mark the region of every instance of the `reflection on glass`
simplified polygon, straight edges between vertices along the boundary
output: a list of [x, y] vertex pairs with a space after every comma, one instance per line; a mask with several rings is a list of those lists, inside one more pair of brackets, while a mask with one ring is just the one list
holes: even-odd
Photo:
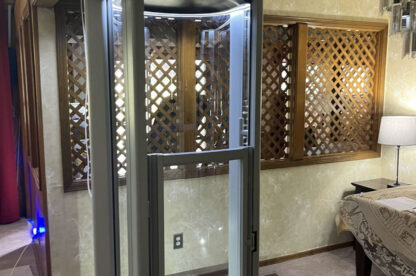
[[411, 2], [410, 5], [410, 54], [412, 57], [416, 57], [416, 2]]
[[402, 17], [401, 7], [402, 7], [401, 3], [396, 3], [392, 5], [392, 33], [394, 34], [400, 32], [401, 23]]
[[113, 61], [114, 85], [114, 101], [112, 104], [115, 110], [115, 136], [116, 140], [113, 142], [116, 149], [116, 168], [118, 180], [120, 186], [118, 195], [119, 209], [119, 231], [120, 269], [121, 275], [129, 275], [128, 258], [128, 238], [127, 207], [127, 189], [126, 185], [127, 165], [127, 132], [126, 109], [126, 95], [124, 71], [123, 52], [123, 28], [122, 7], [121, 0], [112, 0], [112, 38], [113, 46], [112, 51], [114, 59]]
[[[233, 12], [214, 15], [197, 16], [193, 15], [184, 16], [165, 14], [145, 13], [145, 59], [146, 89], [147, 97], [146, 102], [147, 138], [148, 152], [153, 153], [157, 152], [166, 153], [223, 149], [229, 147], [230, 120], [230, 85], [231, 68], [230, 47], [233, 36], [231, 30]], [[248, 44], [249, 30], [249, 6], [243, 11], [245, 17], [244, 24], [239, 26], [244, 35], [242, 47], [243, 73], [240, 77], [240, 81], [247, 80], [249, 57]], [[233, 103], [243, 105], [244, 126], [247, 130], [248, 106], [248, 86], [245, 82], [242, 90], [232, 92], [243, 94], [243, 99], [241, 103]]]
[[[182, 179], [178, 178], [164, 181], [164, 197], [165, 261], [165, 274], [168, 275], [181, 272], [187, 275], [197, 275], [227, 268], [228, 258], [228, 230], [229, 210], [228, 189], [228, 164], [223, 164], [219, 166], [215, 164], [208, 164], [212, 171], [210, 175], [194, 178]], [[165, 167], [165, 175], [172, 173], [171, 167]], [[215, 173], [216, 168], [220, 168], [219, 172]], [[177, 169], [184, 170], [183, 166]], [[222, 169], [226, 165], [227, 169]], [[178, 234], [183, 236], [178, 238]]]

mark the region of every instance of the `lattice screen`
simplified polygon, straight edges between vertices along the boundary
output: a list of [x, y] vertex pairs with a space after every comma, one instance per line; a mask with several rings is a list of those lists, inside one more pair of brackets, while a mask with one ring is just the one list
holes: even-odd
[[[179, 106], [179, 92], [178, 83], [181, 79], [181, 70], [191, 70], [195, 77], [195, 97], [196, 107], [195, 136], [195, 151], [228, 148], [229, 130], [229, 66], [230, 40], [229, 25], [224, 23], [230, 18], [226, 16], [213, 20], [209, 19], [195, 20], [196, 36], [195, 53], [196, 59], [194, 68], [179, 68], [178, 54], [180, 25], [176, 19], [151, 16], [145, 16], [145, 43], [146, 95], [147, 144], [149, 153], [170, 153], [183, 151], [182, 137], [184, 129], [180, 113], [183, 107]], [[88, 167], [86, 156], [85, 128], [88, 124], [85, 120], [85, 113], [88, 107], [85, 106], [86, 73], [82, 26], [79, 11], [66, 10], [65, 32], [67, 53], [67, 62], [66, 73], [69, 110], [70, 133], [73, 176], [73, 180], [85, 180]], [[126, 132], [126, 96], [125, 92], [122, 35], [122, 22], [121, 13], [115, 10], [113, 18], [114, 58], [114, 82], [116, 126], [117, 166], [119, 177], [125, 177], [127, 169]], [[211, 168], [208, 163], [197, 168]]]
[[222, 29], [213, 31], [214, 29], [224, 23], [228, 18], [214, 22], [210, 20], [201, 20], [194, 23], [196, 28], [195, 63], [195, 68], [179, 68], [178, 60], [178, 39], [180, 24], [176, 19], [147, 16], [145, 20], [146, 52], [146, 79], [148, 134], [148, 152], [159, 152], [166, 153], [183, 151], [180, 141], [183, 127], [179, 113], [181, 109], [178, 100], [178, 83], [181, 79], [180, 70], [193, 70], [196, 82], [195, 87], [196, 114], [195, 137], [196, 151], [224, 148], [228, 147], [229, 77], [229, 30], [227, 25]]
[[178, 109], [177, 111], [178, 93], [177, 42], [177, 23], [175, 19], [148, 17], [145, 20], [146, 29], [145, 27], [146, 44], [145, 53], [146, 82], [147, 102], [146, 100], [147, 112], [146, 116], [147, 122], [147, 134], [148, 152], [152, 153], [157, 152], [163, 153], [178, 152], [179, 140]]
[[84, 48], [84, 41], [80, 13], [72, 10], [67, 10], [65, 14], [65, 20], [66, 62], [66, 84], [68, 100], [68, 113], [71, 149], [72, 171], [73, 180], [81, 180], [86, 179], [88, 169], [86, 149], [85, 129], [88, 125], [85, 120], [87, 108], [85, 108], [86, 86], [86, 68]]
[[306, 84], [305, 121], [305, 138], [304, 149], [307, 156], [365, 150], [369, 150], [373, 145], [373, 124], [375, 109], [374, 89], [375, 79], [375, 69], [377, 32], [350, 31], [333, 29], [308, 28], [308, 35], [307, 73]]
[[123, 54], [122, 31], [122, 20], [121, 3], [113, 1], [113, 5], [117, 4], [121, 8], [113, 10], [113, 20], [114, 62], [114, 85], [115, 101], [114, 105], [115, 109], [116, 125], [116, 142], [117, 164], [118, 177], [125, 177], [127, 170], [127, 149], [126, 144], [127, 134], [126, 123], [127, 125], [126, 116], [126, 95], [125, 91]]
[[263, 59], [262, 82], [262, 110], [261, 133], [261, 158], [266, 160], [279, 159], [284, 159], [288, 157], [289, 147], [291, 116], [291, 102], [293, 95], [293, 81], [294, 77], [293, 62], [294, 48], [293, 50], [294, 38], [294, 26], [279, 26], [265, 25], [263, 29]]
[[[81, 17], [78, 9], [65, 9], [65, 33], [64, 33], [66, 49], [65, 66], [65, 79], [68, 102], [69, 135], [71, 155], [72, 179], [74, 181], [86, 180], [88, 167], [85, 134], [85, 127], [89, 127], [85, 116], [88, 111], [85, 100], [86, 94], [86, 70], [84, 42]], [[114, 63], [115, 85], [114, 89], [115, 93], [116, 133], [117, 161], [117, 168], [119, 177], [124, 177], [126, 173], [127, 160], [126, 143], [126, 115], [124, 83], [124, 67], [122, 59], [122, 46], [121, 13], [116, 11], [113, 18], [114, 52], [115, 59]]]
[[198, 151], [228, 148], [229, 132], [229, 83], [230, 35], [229, 25], [225, 25], [219, 29], [215, 28], [221, 26], [227, 19], [225, 16], [222, 21], [216, 22], [217, 27], [211, 22], [201, 21], [197, 26], [195, 73], [196, 83], [195, 87], [197, 104], [196, 125], [196, 150]]

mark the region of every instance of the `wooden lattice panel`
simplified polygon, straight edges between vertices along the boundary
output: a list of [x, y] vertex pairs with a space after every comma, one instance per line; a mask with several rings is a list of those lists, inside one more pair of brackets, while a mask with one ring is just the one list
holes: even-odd
[[127, 137], [127, 131], [126, 127], [127, 123], [126, 118], [126, 96], [124, 76], [123, 50], [122, 37], [122, 20], [121, 3], [119, 2], [113, 1], [113, 5], [118, 5], [121, 9], [114, 9], [113, 14], [113, 20], [114, 62], [114, 91], [115, 95], [114, 100], [115, 113], [116, 141], [117, 167], [118, 175], [120, 177], [125, 177], [127, 170], [127, 147], [126, 143]]
[[[229, 25], [225, 25], [219, 29], [211, 23], [203, 21], [197, 25], [197, 34], [195, 70], [195, 75], [196, 83], [195, 87], [197, 108], [196, 121], [196, 151], [210, 150], [228, 148], [229, 132], [229, 78], [230, 42], [230, 34]], [[217, 21], [216, 23], [219, 27], [228, 19], [225, 16], [222, 21]]]
[[177, 103], [178, 101], [178, 93], [177, 42], [177, 22], [173, 19], [153, 17], [150, 16], [145, 19], [145, 32], [146, 38], [145, 57], [146, 79], [147, 134], [148, 152], [154, 153], [155, 152], [165, 153], [178, 152], [179, 142], [179, 132]]
[[306, 76], [305, 131], [304, 152], [308, 156], [366, 150], [372, 149], [373, 144], [373, 123], [375, 111], [375, 70], [377, 42], [377, 32], [351, 31], [335, 29], [308, 28], [308, 46]]
[[86, 64], [84, 48], [84, 40], [82, 28], [81, 13], [76, 11], [67, 10], [65, 14], [65, 30], [66, 52], [65, 66], [66, 70], [66, 85], [68, 101], [68, 115], [70, 135], [72, 170], [73, 180], [81, 180], [86, 179], [88, 170], [87, 155], [87, 149], [85, 135], [85, 128], [89, 126], [85, 118], [87, 110], [85, 105], [86, 89]]
[[[230, 37], [228, 16], [212, 19], [195, 20], [195, 67], [185, 68], [179, 61], [179, 44], [183, 24], [172, 18], [145, 16], [145, 42], [146, 96], [147, 144], [149, 153], [169, 153], [185, 151], [183, 138], [185, 130], [182, 114], [184, 109], [180, 102], [181, 92], [179, 82], [183, 80], [185, 72], [195, 74], [195, 92], [194, 97], [195, 109], [186, 112], [195, 112], [195, 141], [193, 150], [197, 151], [227, 148], [229, 136], [229, 79]], [[86, 181], [88, 167], [87, 160], [87, 148], [85, 138], [85, 128], [89, 124], [85, 120], [85, 114], [89, 108], [85, 105], [86, 79], [85, 53], [80, 12], [68, 9], [65, 15], [65, 43], [67, 52], [65, 72], [68, 96], [71, 156], [73, 173], [72, 181]], [[124, 76], [122, 31], [122, 14], [116, 9], [113, 14], [114, 91], [115, 127], [118, 175], [122, 178], [126, 176], [127, 168], [126, 129], [126, 96]], [[193, 172], [211, 174], [211, 170], [219, 171], [209, 164], [202, 164]], [[246, 117], [248, 113], [248, 99], [245, 99], [245, 111]], [[184, 175], [173, 170], [179, 177]], [[193, 175], [190, 171], [185, 175]], [[187, 130], [192, 125], [186, 125]]]
[[289, 147], [291, 100], [293, 96], [293, 76], [294, 72], [293, 67], [294, 26], [281, 26], [265, 25], [263, 29], [263, 58], [262, 81], [262, 109], [261, 132], [261, 158], [265, 160], [280, 159], [284, 159], [288, 157]]
[[[85, 137], [85, 127], [88, 127], [88, 121], [86, 117], [88, 110], [85, 99], [86, 95], [86, 67], [84, 38], [83, 34], [81, 17], [79, 9], [65, 9], [65, 30], [64, 34], [66, 50], [65, 63], [65, 78], [68, 108], [69, 134], [72, 174], [72, 181], [82, 181], [87, 179], [87, 171], [89, 167], [87, 160], [87, 149]], [[117, 165], [117, 169], [119, 177], [124, 177], [126, 173], [127, 162], [126, 141], [126, 109], [124, 83], [124, 67], [122, 59], [122, 32], [121, 28], [122, 24], [120, 12], [115, 11], [113, 20], [114, 52], [114, 67], [115, 81], [114, 85], [115, 101], [116, 131]]]

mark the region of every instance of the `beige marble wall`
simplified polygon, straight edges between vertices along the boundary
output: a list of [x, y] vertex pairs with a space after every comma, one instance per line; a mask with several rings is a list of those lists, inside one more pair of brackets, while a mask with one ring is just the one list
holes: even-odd
[[[351, 190], [350, 182], [354, 180], [369, 179], [380, 176], [394, 178], [395, 161], [393, 148], [382, 146], [382, 158], [360, 161], [336, 163], [331, 164], [265, 171], [261, 172], [261, 258], [265, 259], [338, 243], [349, 238], [345, 236], [337, 236], [333, 223], [338, 201], [344, 193]], [[399, 34], [388, 37], [388, 43], [385, 94], [385, 115], [416, 115], [416, 61], [403, 56], [404, 50], [403, 37]], [[285, 15], [364, 20], [369, 21], [384, 21], [389, 20], [389, 14], [380, 15], [380, 0], [319, 0], [315, 1], [301, 0], [264, 0], [264, 13]], [[403, 181], [415, 183], [416, 171], [416, 148], [403, 148], [401, 172]]]
[[[385, 98], [385, 115], [409, 115], [416, 116], [416, 60], [408, 57], [403, 58], [400, 49], [404, 48], [402, 37], [399, 35], [391, 36], [388, 51], [387, 64], [388, 62], [386, 81], [386, 88], [387, 92]], [[402, 147], [400, 154], [400, 175], [399, 180], [409, 183], [416, 184], [416, 147]], [[382, 156], [383, 176], [390, 178], [394, 178], [396, 171], [395, 147], [383, 146]]]
[[[335, 229], [334, 220], [339, 200], [352, 190], [350, 182], [383, 176], [390, 177], [394, 175], [394, 153], [391, 148], [383, 147], [382, 158], [338, 163], [261, 171], [261, 216], [260, 253], [261, 259], [268, 259], [346, 241], [352, 238], [346, 234], [338, 236]], [[46, 147], [47, 181], [52, 264], [53, 275], [93, 275], [93, 245], [91, 201], [86, 192], [63, 193], [60, 142], [54, 19], [53, 9], [39, 9], [40, 54], [44, 128]], [[167, 268], [170, 273], [197, 267], [201, 265], [214, 265], [226, 262], [226, 252], [223, 248], [227, 238], [226, 211], [227, 201], [226, 181], [222, 176], [195, 180], [175, 181], [167, 183], [165, 196], [169, 206], [166, 210], [166, 236]], [[403, 41], [399, 35], [389, 37], [386, 81], [385, 114], [416, 114], [416, 61], [402, 57]], [[379, 14], [379, 0], [320, 0], [316, 1], [300, 0], [264, 0], [265, 13], [365, 20], [387, 20]], [[415, 148], [403, 149], [402, 162], [402, 180], [415, 183]], [[127, 274], [127, 234], [125, 190], [121, 190], [121, 205], [122, 245], [123, 275]], [[172, 234], [184, 232], [184, 250], [172, 250]]]

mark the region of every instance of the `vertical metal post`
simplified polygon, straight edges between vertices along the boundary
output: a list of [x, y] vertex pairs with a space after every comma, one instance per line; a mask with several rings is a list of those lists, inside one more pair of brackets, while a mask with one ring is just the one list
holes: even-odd
[[163, 168], [164, 166], [193, 164], [203, 162], [220, 162], [233, 160], [238, 163], [239, 171], [233, 172], [238, 181], [233, 181], [229, 188], [230, 198], [230, 215], [229, 228], [233, 228], [234, 232], [230, 231], [229, 238], [233, 240], [234, 244], [230, 243], [229, 253], [234, 255], [229, 259], [234, 262], [229, 264], [229, 275], [239, 275], [237, 276], [250, 275], [246, 263], [242, 259], [235, 258], [243, 255], [242, 252], [247, 252], [248, 245], [247, 232], [246, 228], [248, 228], [246, 216], [248, 207], [247, 206], [248, 190], [251, 172], [250, 167], [251, 162], [250, 159], [252, 149], [248, 147], [225, 150], [218, 150], [199, 152], [192, 152], [168, 154], [152, 154], [148, 155], [149, 180], [150, 216], [150, 275], [165, 275], [164, 234], [164, 183]]
[[114, 247], [116, 259], [116, 272], [120, 275], [120, 238], [119, 215], [119, 179], [117, 165], [117, 148], [115, 145], [117, 135], [115, 121], [116, 123], [115, 100], [115, 83], [114, 60], [114, 44], [113, 21], [113, 6], [112, 0], [106, 0], [107, 10], [107, 38], [108, 52], [108, 72], [110, 108], [109, 111], [111, 124], [110, 128], [111, 132], [111, 137], [112, 175], [113, 179], [112, 186], [113, 190], [114, 206], [113, 210], [114, 218], [113, 218], [116, 223], [114, 227]]
[[102, 0], [90, 0], [85, 2], [86, 34], [86, 46], [88, 89], [90, 125], [91, 163], [93, 198], [94, 244], [95, 268], [95, 275], [107, 276], [120, 275], [117, 269], [116, 236], [115, 231], [118, 227], [118, 222], [115, 218], [115, 214], [117, 198], [114, 197], [112, 142], [112, 130], [109, 70], [107, 8], [107, 2]]
[[151, 231], [150, 236], [150, 275], [165, 275], [164, 240], [164, 188], [163, 165], [163, 155], [159, 154], [152, 154], [148, 156], [149, 177], [150, 205], [150, 226]]
[[[247, 239], [247, 226], [243, 211], [245, 206], [244, 205], [243, 191], [242, 190], [247, 183], [243, 183], [243, 163], [239, 160], [229, 161], [229, 275], [246, 275], [247, 271], [244, 266], [245, 261], [247, 254], [247, 247], [245, 243]], [[230, 96], [230, 121], [229, 148], [235, 148], [241, 146], [241, 126], [243, 95], [244, 41], [244, 10], [240, 10], [231, 14], [230, 23], [230, 78], [229, 82]]]
[[145, 76], [144, 53], [145, 49], [144, 22], [144, 6], [143, 1], [131, 0], [123, 0], [123, 6], [124, 58], [126, 71], [127, 99], [127, 151], [128, 155], [127, 182], [128, 218], [129, 248], [129, 275], [150, 275], [149, 266], [149, 200], [148, 195], [146, 129], [146, 123], [145, 116], [146, 112], [145, 105], [146, 96], [145, 87]]
[[230, 69], [229, 88], [230, 98], [229, 100], [230, 104], [229, 125], [230, 123], [229, 146], [230, 148], [241, 147], [241, 121], [243, 110], [242, 111], [243, 97], [243, 85], [244, 81], [243, 77], [244, 59], [244, 38], [245, 40], [244, 31], [244, 16], [245, 10], [240, 10], [231, 14], [230, 23]]
[[247, 262], [250, 262], [251, 271], [250, 275], [257, 276], [259, 268], [259, 249], [257, 245], [259, 244], [259, 217], [260, 195], [259, 180], [260, 182], [260, 137], [261, 105], [261, 88], [262, 56], [263, 22], [263, 0], [254, 0], [251, 5], [251, 22], [250, 61], [250, 106], [249, 139], [249, 146], [254, 148], [251, 167], [252, 167], [252, 179], [249, 194], [251, 195], [249, 205], [252, 221], [249, 222], [252, 227], [253, 242], [254, 246], [251, 256], [249, 256]]
[[397, 186], [401, 185], [399, 183], [399, 169], [400, 153], [400, 147], [398, 144], [397, 148], [396, 157], [397, 160], [395, 161], [397, 162], [396, 167], [396, 178], [395, 185]]

